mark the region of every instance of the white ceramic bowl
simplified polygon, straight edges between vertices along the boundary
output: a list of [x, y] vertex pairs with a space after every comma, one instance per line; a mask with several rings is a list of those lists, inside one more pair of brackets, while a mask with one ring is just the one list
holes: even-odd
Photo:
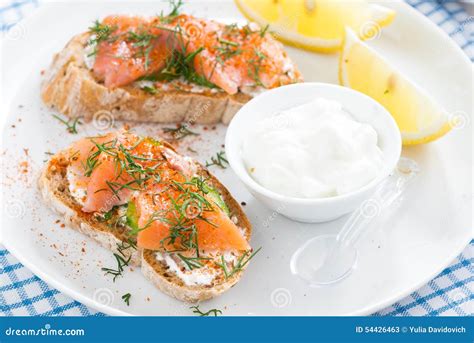
[[[351, 89], [331, 84], [319, 83], [301, 83], [281, 87], [267, 91], [253, 99], [242, 107], [232, 120], [226, 133], [225, 146], [226, 154], [231, 167], [253, 196], [270, 208], [291, 219], [304, 222], [323, 222], [335, 219], [354, 210], [372, 195], [378, 184], [392, 172], [400, 158], [402, 142], [400, 133], [395, 121], [386, 109], [373, 99], [361, 93]], [[256, 182], [247, 172], [241, 154], [242, 145], [248, 134], [251, 127], [257, 122], [280, 111], [311, 101], [317, 97], [321, 97], [339, 102], [357, 121], [370, 124], [378, 134], [378, 144], [383, 154], [385, 165], [378, 177], [365, 186], [353, 192], [333, 197], [312, 199], [288, 197], [274, 192], [265, 188]]]

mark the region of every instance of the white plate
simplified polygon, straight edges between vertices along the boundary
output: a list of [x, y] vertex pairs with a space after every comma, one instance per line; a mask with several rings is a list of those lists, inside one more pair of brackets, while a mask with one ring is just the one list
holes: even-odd
[[[471, 239], [472, 184], [472, 135], [469, 124], [467, 128], [455, 130], [441, 140], [428, 145], [404, 150], [403, 154], [420, 162], [422, 172], [395, 213], [380, 220], [359, 245], [360, 258], [357, 270], [343, 282], [331, 288], [309, 288], [300, 280], [291, 275], [289, 265], [291, 255], [301, 244], [314, 235], [337, 232], [345, 219], [326, 224], [312, 225], [292, 222], [265, 209], [250, 196], [230, 170], [214, 170], [239, 201], [248, 203], [244, 208], [254, 226], [253, 247], [264, 247], [252, 262], [240, 283], [220, 297], [203, 304], [203, 308], [220, 308], [225, 315], [354, 315], [369, 314], [395, 302], [432, 279], [456, 257]], [[54, 52], [60, 50], [71, 36], [86, 29], [93, 19], [112, 13], [158, 14], [165, 5], [154, 2], [109, 2], [99, 4], [95, 1], [86, 3], [52, 3], [42, 6], [32, 17], [21, 23], [3, 44], [2, 59], [2, 90], [5, 126], [2, 136], [4, 214], [2, 221], [4, 244], [24, 264], [45, 281], [83, 303], [109, 314], [160, 315], [192, 315], [188, 306], [162, 294], [144, 279], [138, 271], [129, 271], [114, 283], [100, 271], [100, 267], [114, 265], [111, 254], [80, 234], [54, 223], [58, 218], [43, 205], [36, 188], [36, 178], [46, 156], [45, 151], [57, 151], [79, 137], [97, 132], [92, 125], [80, 126], [80, 135], [67, 134], [63, 126], [51, 117], [51, 112], [42, 106], [39, 97], [40, 71], [48, 66]], [[472, 71], [470, 62], [459, 48], [438, 28], [406, 4], [389, 2], [398, 12], [396, 22], [370, 43], [437, 97], [450, 113], [471, 115]], [[337, 55], [321, 55], [288, 49], [308, 81], [336, 82]], [[230, 22], [243, 20], [233, 3], [194, 1], [186, 7], [194, 14], [220, 19]], [[225, 127], [220, 126], [215, 130], [197, 128], [204, 133], [198, 138], [187, 141], [201, 152], [197, 159], [202, 161], [219, 150], [224, 141]], [[159, 134], [158, 125], [134, 126], [137, 132]], [[121, 295], [129, 292], [133, 295], [129, 307], [122, 301]], [[29, 172], [23, 173], [21, 169], [26, 166]]]

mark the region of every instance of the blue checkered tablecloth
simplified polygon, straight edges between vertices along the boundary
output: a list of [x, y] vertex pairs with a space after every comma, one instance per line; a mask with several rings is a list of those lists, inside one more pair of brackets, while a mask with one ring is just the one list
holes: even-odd
[[[392, 315], [407, 316], [472, 315], [474, 310], [474, 239], [448, 268], [422, 288], [389, 307], [374, 314], [379, 316]], [[94, 315], [103, 315], [73, 300], [66, 295], [51, 287], [34, 275], [6, 250], [0, 246], [0, 314], [8, 316], [13, 315], [40, 315], [44, 316], [65, 315], [87, 316]], [[474, 61], [474, 17], [469, 15], [461, 4], [456, 1], [442, 0], [433, 1], [407, 0], [409, 4], [427, 16], [444, 30], [457, 42], [470, 58]], [[30, 13], [40, 4], [37, 0], [0, 0], [0, 25], [1, 31], [5, 32], [17, 22]]]

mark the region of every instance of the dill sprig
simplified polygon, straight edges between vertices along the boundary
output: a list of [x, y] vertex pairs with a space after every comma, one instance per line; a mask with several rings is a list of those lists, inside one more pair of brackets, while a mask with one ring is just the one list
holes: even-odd
[[87, 55], [90, 57], [97, 54], [97, 48], [100, 42], [111, 40], [111, 34], [118, 28], [115, 26], [112, 27], [102, 23], [95, 19], [93, 26], [89, 27], [89, 32], [94, 35], [88, 40], [87, 45], [93, 46], [93, 51]]
[[212, 156], [210, 161], [206, 161], [206, 167], [214, 166], [214, 165], [224, 169], [227, 167], [228, 163], [228, 161], [225, 156], [225, 152], [224, 151], [220, 151], [214, 156]]
[[209, 315], [217, 316], [222, 314], [222, 311], [218, 309], [212, 309], [206, 312], [201, 311], [198, 304], [195, 306], [191, 306], [190, 309], [193, 309], [193, 313], [197, 314], [200, 316], [211, 316]]
[[180, 10], [183, 5], [183, 1], [181, 0], [170, 0], [171, 10], [171, 12], [166, 16], [169, 18], [175, 17], [179, 15], [180, 14]]
[[[120, 195], [120, 191], [124, 189], [128, 189], [134, 191], [139, 191], [142, 189], [138, 187], [133, 187], [133, 185], [141, 182], [143, 180], [139, 179], [135, 179], [125, 183], [123, 183], [112, 181], [106, 181], [106, 184], [109, 190], [115, 195], [118, 200], [121, 200]], [[96, 193], [104, 190], [108, 190], [105, 187], [104, 189], [100, 189], [96, 191]]]
[[86, 159], [85, 163], [83, 163], [84, 172], [84, 176], [90, 177], [92, 173], [101, 163], [99, 160], [99, 156], [104, 153], [110, 156], [117, 157], [117, 155], [114, 149], [116, 144], [116, 139], [103, 143], [98, 143], [93, 139], [90, 140], [95, 146], [97, 150], [90, 153]]
[[239, 43], [224, 39], [220, 38], [219, 37], [218, 41], [223, 44], [228, 45], [235, 47], [238, 47], [239, 45]]
[[125, 251], [131, 248], [136, 250], [136, 244], [129, 239], [129, 240], [117, 244], [117, 249], [118, 253], [113, 254], [116, 260], [117, 266], [116, 268], [108, 268], [104, 267], [100, 269], [105, 272], [105, 275], [113, 275], [113, 282], [115, 282], [116, 278], [123, 275], [124, 267], [128, 266], [131, 259], [131, 254], [127, 257]]
[[110, 220], [116, 212], [117, 206], [113, 206], [110, 210], [102, 214], [96, 215], [96, 219], [101, 222], [106, 222]]
[[187, 125], [183, 124], [179, 124], [179, 126], [175, 128], [163, 128], [163, 132], [168, 134], [175, 140], [179, 140], [191, 135], [197, 136], [199, 134], [188, 129]]
[[269, 24], [268, 24], [263, 28], [259, 31], [260, 38], [261, 37], [263, 38], [267, 32], [269, 28]]
[[[44, 152], [45, 155], [49, 156], [53, 156], [54, 154], [54, 153], [47, 151], [49, 152]], [[49, 160], [47, 158], [43, 160], [43, 162], [47, 162]]]
[[106, 276], [108, 274], [113, 275], [113, 281], [115, 282], [116, 278], [123, 275], [124, 267], [128, 265], [131, 259], [131, 255], [127, 258], [124, 257], [124, 255], [115, 253], [113, 254], [116, 260], [117, 266], [114, 270], [114, 268], [108, 268], [104, 267], [100, 269], [105, 272]]
[[[186, 53], [186, 47], [182, 47], [181, 49], [176, 49], [167, 60], [164, 68], [152, 78], [155, 80], [170, 81], [182, 77], [187, 81], [194, 84], [209, 88], [217, 88], [217, 86], [203, 76], [196, 73], [194, 66], [194, 58], [205, 48], [201, 47], [190, 53]], [[177, 34], [182, 34], [180, 30], [174, 32]]]
[[224, 48], [218, 47], [217, 50], [219, 51], [219, 55], [217, 57], [217, 61], [222, 64], [223, 64], [229, 59], [235, 56], [241, 55], [242, 51], [241, 49], [234, 49]]
[[257, 58], [256, 59], [252, 59], [249, 61], [251, 64], [248, 68], [248, 75], [255, 81], [255, 85], [264, 87], [264, 85], [260, 78], [260, 73], [262, 65], [262, 61], [266, 59], [268, 57], [256, 48], [254, 48], [254, 52]]
[[[178, 78], [182, 78], [187, 81], [194, 84], [209, 88], [217, 88], [217, 86], [201, 75], [196, 72], [194, 66], [194, 58], [205, 48], [201, 47], [193, 51], [189, 51], [188, 47], [189, 42], [185, 43], [183, 37], [183, 30], [179, 23], [174, 27], [172, 28], [160, 25], [156, 25], [155, 27], [161, 30], [165, 30], [174, 33], [167, 42], [174, 52], [166, 59], [165, 67], [157, 73], [143, 77], [142, 80], [157, 81], [171, 81]], [[174, 45], [176, 41], [180, 44], [177, 48]]]
[[95, 37], [91, 38], [88, 42], [88, 44], [98, 44], [103, 41], [108, 40], [110, 36], [116, 29], [116, 26], [112, 27], [108, 25], [102, 23], [98, 20], [95, 20], [93, 26], [89, 27], [89, 32], [95, 35]]
[[242, 53], [243, 51], [239, 48], [239, 43], [223, 39], [219, 39], [219, 42], [222, 43], [221, 45], [216, 47], [216, 51], [217, 50], [219, 54], [217, 56], [217, 62], [224, 64], [225, 61], [229, 59]]
[[77, 129], [77, 125], [82, 125], [82, 123], [79, 119], [78, 117], [69, 119], [70, 120], [66, 120], [55, 114], [53, 114], [54, 119], [55, 118], [66, 126], [67, 131], [72, 134], [76, 134], [78, 133]]
[[127, 294], [122, 295], [122, 297], [121, 297], [127, 305], [128, 307], [129, 305], [129, 301], [130, 303], [131, 294], [129, 293], [125, 293]]
[[153, 38], [157, 38], [155, 37], [157, 36], [149, 32], [143, 31], [139, 33], [132, 31], [128, 31], [126, 40], [130, 42], [132, 42], [135, 47], [145, 47], [149, 46]]
[[251, 252], [247, 251], [241, 256], [237, 262], [237, 264], [233, 265], [231, 270], [229, 270], [228, 271], [226, 262], [223, 255], [222, 257], [221, 255], [221, 263], [216, 263], [216, 266], [217, 265], [223, 269], [226, 280], [227, 279], [231, 277], [238, 272], [243, 270], [243, 269], [248, 263], [262, 248], [261, 247], [255, 251], [249, 256], [247, 255]]
[[232, 23], [224, 26], [223, 34], [231, 34], [238, 31], [239, 29], [239, 27], [237, 23]]
[[178, 253], [177, 255], [183, 262], [186, 266], [188, 270], [198, 269], [202, 267], [203, 267], [203, 264], [201, 262], [201, 261], [210, 260], [210, 258], [200, 257], [188, 257]]
[[249, 25], [248, 24], [244, 26], [243, 25], [242, 30], [246, 38], [249, 34], [253, 33], [253, 32]]
[[118, 227], [124, 227], [127, 223], [127, 218], [126, 214], [122, 215], [118, 215], [117, 209], [122, 206], [127, 206], [125, 205], [121, 205], [119, 206], [114, 206], [110, 211], [106, 212], [103, 214], [98, 213], [95, 215], [96, 219], [100, 222], [104, 222], [110, 228], [115, 229]]
[[137, 58], [140, 57], [144, 57], [145, 61], [144, 66], [147, 71], [150, 63], [150, 55], [153, 48], [153, 40], [157, 38], [157, 36], [149, 32], [144, 31], [139, 33], [132, 31], [128, 31], [126, 40], [132, 43], [134, 47], [139, 48], [138, 52], [133, 55]]

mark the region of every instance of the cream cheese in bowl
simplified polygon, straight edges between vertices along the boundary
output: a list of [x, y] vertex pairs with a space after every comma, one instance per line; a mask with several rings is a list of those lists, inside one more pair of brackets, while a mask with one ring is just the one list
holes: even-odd
[[377, 188], [394, 170], [401, 155], [401, 135], [396, 123], [388, 111], [376, 101], [361, 93], [348, 88], [330, 84], [305, 82], [276, 88], [260, 94], [244, 105], [233, 118], [226, 132], [225, 147], [227, 158], [232, 169], [248, 190], [255, 198], [270, 209], [294, 220], [315, 223], [333, 220], [353, 211], [369, 200]]
[[243, 142], [242, 149], [242, 158], [249, 175], [259, 184], [269, 190], [286, 196], [298, 198], [321, 198], [332, 197], [352, 192], [368, 184], [378, 176], [384, 165], [383, 153], [379, 147], [377, 132], [370, 124], [358, 122], [343, 107], [342, 103], [317, 96], [314, 100], [276, 113], [257, 122]]

